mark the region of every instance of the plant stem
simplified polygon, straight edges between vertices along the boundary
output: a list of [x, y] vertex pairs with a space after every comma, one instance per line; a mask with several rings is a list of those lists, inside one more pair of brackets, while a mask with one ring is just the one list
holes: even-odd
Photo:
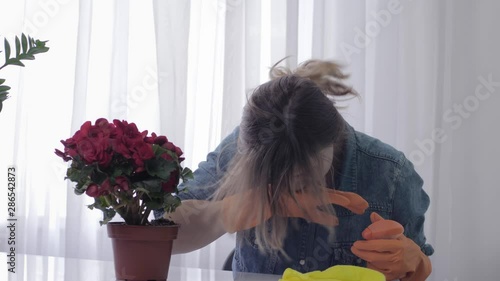
[[146, 206], [146, 210], [143, 217], [141, 221], [141, 225], [146, 225], [148, 222], [148, 218], [151, 211], [151, 209], [147, 207]]

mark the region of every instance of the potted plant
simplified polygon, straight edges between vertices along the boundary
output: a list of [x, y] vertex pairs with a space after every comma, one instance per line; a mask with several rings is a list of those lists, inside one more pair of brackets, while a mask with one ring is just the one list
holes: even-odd
[[[163, 209], [167, 212], [173, 212], [182, 202], [175, 195], [179, 192], [177, 188], [180, 180], [184, 181], [192, 177], [190, 168], [182, 168], [181, 163], [184, 159], [182, 150], [169, 141], [166, 136], [148, 135], [147, 131], [139, 131], [134, 123], [116, 120], [111, 123], [102, 117], [93, 123], [87, 120], [71, 138], [61, 141], [64, 147], [63, 151], [56, 149], [55, 153], [65, 161], [71, 161], [66, 178], [75, 183], [74, 192], [78, 195], [85, 195], [93, 198], [95, 202], [87, 207], [91, 209], [100, 209], [103, 213], [103, 219], [100, 224], [107, 224], [108, 235], [112, 240], [114, 255], [116, 278], [122, 280], [166, 280], [170, 261], [172, 241], [177, 236], [178, 226], [174, 222], [163, 220], [148, 221], [151, 210]], [[117, 213], [123, 218], [124, 222], [109, 222]]]

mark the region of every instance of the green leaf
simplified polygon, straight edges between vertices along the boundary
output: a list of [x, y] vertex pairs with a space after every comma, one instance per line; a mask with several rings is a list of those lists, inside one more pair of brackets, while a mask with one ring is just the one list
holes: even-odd
[[143, 199], [145, 204], [151, 209], [163, 209], [167, 208], [170, 210], [174, 209], [181, 204], [180, 199], [171, 195], [172, 194], [166, 194], [160, 191], [161, 192], [152, 192], [150, 193], [148, 198]]
[[10, 46], [10, 45], [6, 38], [4, 40], [5, 59], [6, 63], [9, 60], [10, 56], [10, 51], [11, 53]]
[[150, 175], [158, 177], [162, 179], [167, 180], [170, 178], [170, 173], [176, 169], [177, 169], [177, 164], [175, 163], [162, 158], [154, 158], [146, 161], [145, 160], [145, 164], [146, 170]]
[[48, 51], [50, 49], [47, 47], [35, 47], [31, 49], [28, 52], [28, 54], [35, 55], [35, 54], [44, 53]]
[[75, 187], [74, 192], [76, 195], [81, 195], [85, 193], [85, 190], [77, 189]]
[[172, 194], [167, 194], [166, 196], [165, 194], [165, 199], [166, 207], [164, 208], [165, 212], [170, 213], [174, 212], [176, 208], [180, 206], [181, 205], [181, 201], [179, 197], [171, 195]]
[[15, 58], [10, 58], [12, 59], [9, 59], [6, 63], [10, 65], [16, 65], [24, 67], [25, 66], [20, 60]]
[[37, 39], [36, 41], [35, 39], [35, 45], [38, 47], [44, 47], [47, 41], [48, 43], [47, 39], [46, 41], [42, 41]]
[[[49, 48], [45, 46], [47, 41], [36, 40], [22, 33], [21, 40], [17, 35], [15, 38], [15, 56], [11, 58], [11, 47], [6, 37], [4, 41], [5, 62], [0, 68], [1, 69], [9, 65], [15, 65], [23, 67], [26, 65], [20, 60], [31, 60], [35, 59], [34, 55], [40, 53], [48, 52]], [[3, 105], [2, 101], [8, 98], [7, 92], [11, 88], [7, 86], [2, 86], [4, 87], [0, 87], [0, 112]], [[81, 176], [72, 172], [70, 173], [68, 170], [68, 178], [74, 181], [79, 182], [79, 180], [75, 180], [75, 178], [81, 178]], [[5, 82], [5, 79], [0, 79], [0, 86]]]
[[101, 196], [102, 197], [95, 198], [95, 200], [94, 204], [88, 205], [87, 207], [92, 210], [95, 209], [101, 210], [103, 213], [103, 220], [99, 222], [101, 226], [108, 223], [110, 221], [111, 221], [116, 214], [116, 211], [108, 205], [105, 199]]
[[4, 85], [0, 85], [0, 93], [3, 92], [5, 92], [11, 89], [11, 87]]
[[4, 65], [0, 67], [0, 69], [8, 65], [25, 66], [20, 60], [31, 60], [35, 59], [34, 55], [37, 54], [46, 52], [50, 49], [45, 46], [47, 41], [34, 40], [34, 39], [28, 36], [27, 38], [23, 33], [20, 40], [18, 36], [15, 37], [15, 56], [11, 58], [11, 47], [9, 43], [5, 37], [4, 41], [5, 57], [5, 61]]
[[153, 151], [155, 155], [155, 156], [159, 156], [166, 152], [168, 152], [170, 151], [156, 144], [153, 144]]
[[16, 55], [16, 57], [18, 57], [21, 51], [21, 44], [19, 39], [17, 35], [15, 38]]
[[101, 196], [97, 198], [96, 199], [100, 202], [100, 206], [107, 208], [110, 207], [110, 203], [106, 200], [105, 196]]
[[77, 190], [82, 191], [82, 190], [85, 191], [86, 189], [85, 183], [82, 181], [79, 182], [78, 181], [74, 188]]
[[29, 54], [21, 54], [17, 57], [21, 60], [25, 59], [26, 60], [33, 60], [36, 58], [33, 55]]
[[138, 187], [134, 189], [137, 191], [141, 191], [145, 193], [145, 194], [149, 194], [149, 190], [146, 189], [142, 187]]
[[100, 211], [104, 212], [103, 213], [103, 220], [99, 222], [101, 226], [108, 223], [110, 221], [111, 221], [116, 214], [116, 211], [112, 209], [105, 209]]
[[104, 198], [101, 196], [102, 197], [98, 197], [94, 198], [94, 203], [87, 206], [91, 209], [95, 209], [94, 208], [101, 210], [105, 209], [109, 207]]
[[28, 43], [27, 40], [26, 35], [23, 33], [21, 37], [22, 47], [24, 55], [26, 53], [28, 48], [27, 43]]
[[80, 180], [81, 174], [80, 170], [72, 167], [70, 167], [69, 169], [68, 167], [66, 174], [66, 178], [69, 179], [74, 182], [78, 182]]
[[49, 49], [50, 48], [46, 47], [46, 42], [48, 42], [49, 41], [44, 41], [36, 40], [35, 43], [35, 48], [37, 51], [37, 53], [43, 52], [47, 52]]
[[161, 188], [161, 184], [162, 180], [158, 179], [154, 179], [156, 180], [147, 180], [134, 183], [135, 189], [137, 190], [146, 191], [147, 193], [152, 192], [160, 192]]
[[89, 177], [91, 173], [91, 178], [93, 182], [95, 182], [99, 184], [102, 184], [106, 179], [108, 177], [107, 174], [100, 172], [92, 173], [92, 171], [89, 172]]
[[186, 180], [191, 179], [193, 178], [193, 174], [192, 170], [186, 167], [182, 170], [181, 177], [184, 181], [188, 181]]
[[124, 175], [130, 175], [131, 171], [132, 173], [133, 168], [128, 165], [117, 165], [112, 169], [111, 174], [112, 177], [116, 177]]
[[[77, 167], [71, 166], [67, 171], [67, 178], [74, 182], [81, 183], [83, 184], [87, 182], [93, 172], [93, 167], [91, 166]], [[84, 186], [80, 187], [83, 188], [83, 187]]]
[[0, 102], [2, 102], [9, 98], [8, 93], [9, 92], [0, 92]]
[[155, 210], [163, 208], [163, 202], [153, 201], [146, 201], [145, 204], [149, 209]]

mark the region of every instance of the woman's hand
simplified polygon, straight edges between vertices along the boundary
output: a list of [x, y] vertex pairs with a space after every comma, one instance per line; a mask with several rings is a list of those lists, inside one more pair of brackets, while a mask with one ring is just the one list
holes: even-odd
[[[277, 215], [284, 217], [291, 217], [302, 218], [315, 223], [333, 227], [334, 226], [338, 225], [338, 218], [334, 215], [322, 210], [322, 202], [318, 200], [318, 197], [306, 192], [297, 192], [295, 196], [296, 201], [290, 196], [284, 197], [284, 206], [286, 206], [285, 213], [279, 214]], [[322, 191], [327, 203], [338, 205], [348, 209], [357, 214], [363, 214], [368, 207], [367, 201], [355, 193], [338, 191], [333, 189], [324, 188]]]
[[370, 215], [372, 224], [365, 229], [362, 234], [366, 241], [359, 241], [355, 242], [351, 249], [355, 255], [367, 261], [367, 267], [378, 271], [384, 274], [387, 280], [391, 280], [400, 279], [404, 281], [423, 281], [430, 275], [432, 268], [429, 258], [421, 251], [419, 246], [412, 240], [406, 237], [403, 233], [404, 229], [400, 224], [392, 220], [386, 220], [375, 212]]
[[320, 196], [305, 192], [296, 192], [295, 198], [289, 195], [282, 195], [280, 202], [284, 207], [282, 212], [276, 214], [272, 214], [270, 206], [265, 203], [263, 210], [255, 209], [261, 204], [254, 204], [264, 198], [258, 198], [257, 192], [250, 191], [243, 194], [238, 194], [227, 197], [223, 200], [223, 223], [226, 231], [231, 233], [252, 228], [268, 220], [273, 215], [284, 217], [298, 218], [302, 218], [314, 223], [320, 224], [332, 227], [338, 225], [338, 219], [335, 215], [324, 211], [323, 204], [333, 204], [341, 206], [348, 209], [357, 214], [363, 214], [368, 206], [367, 201], [357, 194], [350, 192], [344, 192], [326, 188], [322, 189], [324, 201], [319, 200]]

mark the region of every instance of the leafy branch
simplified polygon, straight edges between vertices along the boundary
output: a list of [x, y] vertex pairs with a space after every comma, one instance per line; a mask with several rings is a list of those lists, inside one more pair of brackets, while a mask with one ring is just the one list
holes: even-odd
[[[18, 36], [15, 37], [15, 47], [13, 55], [11, 58], [11, 47], [9, 43], [5, 37], [4, 41], [4, 45], [5, 59], [4, 65], [0, 66], [0, 70], [4, 68], [9, 65], [15, 65], [23, 67], [25, 66], [22, 60], [34, 60], [36, 54], [48, 52], [49, 48], [45, 46], [47, 41], [41, 41], [27, 36], [23, 33], [20, 40]], [[8, 92], [11, 88], [5, 84], [5, 79], [0, 79], [0, 113], [3, 106], [3, 102], [9, 97]]]

